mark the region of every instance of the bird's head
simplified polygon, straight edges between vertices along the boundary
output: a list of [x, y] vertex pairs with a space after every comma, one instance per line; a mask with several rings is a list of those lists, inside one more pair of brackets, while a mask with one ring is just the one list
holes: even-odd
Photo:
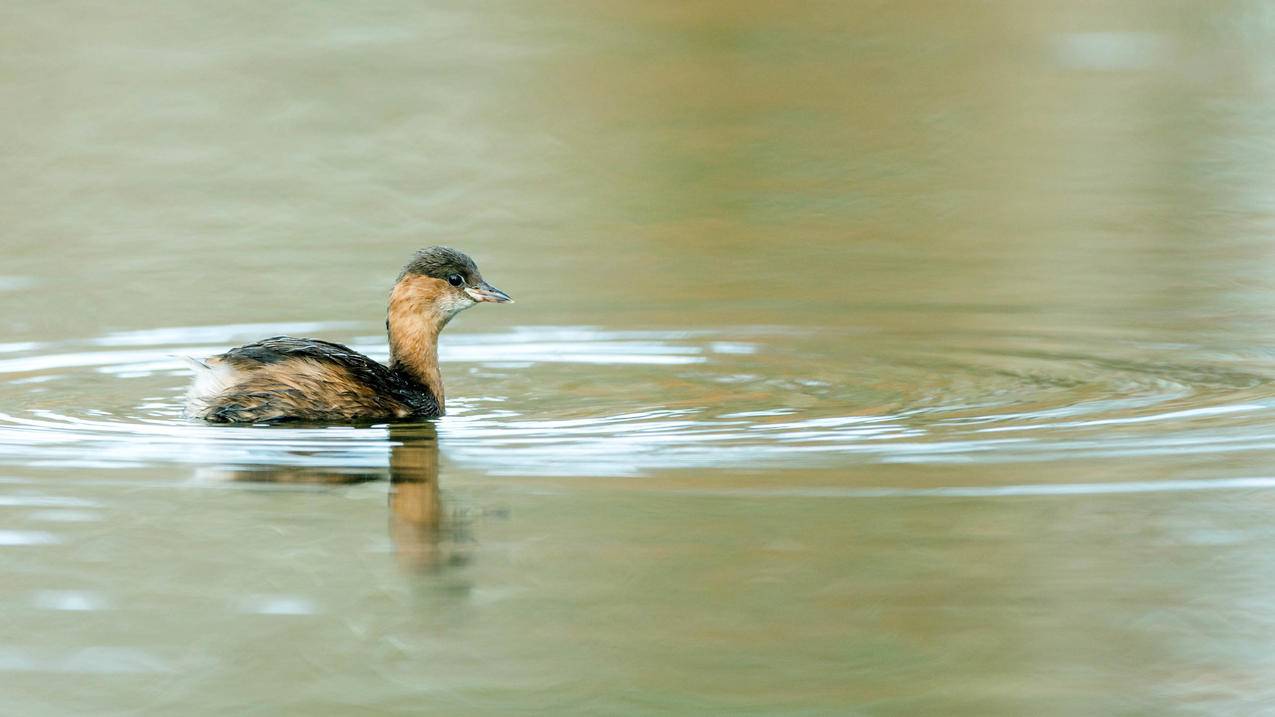
[[486, 282], [472, 259], [464, 253], [448, 247], [434, 246], [418, 251], [400, 274], [394, 290], [394, 299], [409, 302], [414, 310], [433, 315], [444, 324], [461, 311], [480, 303], [512, 303], [512, 299], [505, 293]]

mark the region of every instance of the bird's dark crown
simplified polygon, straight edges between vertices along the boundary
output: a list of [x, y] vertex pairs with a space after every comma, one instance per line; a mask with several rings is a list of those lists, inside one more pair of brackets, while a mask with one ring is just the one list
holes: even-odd
[[465, 279], [467, 284], [474, 284], [481, 280], [481, 276], [475, 263], [469, 256], [455, 249], [443, 246], [434, 246], [419, 250], [404, 268], [398, 278], [399, 281], [410, 275], [420, 275], [445, 280], [452, 274], [459, 274]]

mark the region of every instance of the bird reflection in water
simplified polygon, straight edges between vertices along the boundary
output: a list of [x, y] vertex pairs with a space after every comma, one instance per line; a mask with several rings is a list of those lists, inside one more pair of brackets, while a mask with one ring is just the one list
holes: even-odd
[[389, 471], [391, 486], [389, 501], [389, 531], [400, 563], [405, 569], [422, 570], [468, 563], [466, 521], [458, 514], [445, 512], [439, 489], [439, 451], [436, 433], [433, 423], [413, 426], [390, 427], [391, 448]]
[[[432, 423], [392, 425], [388, 428], [390, 451], [388, 476], [391, 486], [389, 494], [389, 532], [396, 556], [404, 569], [420, 572], [468, 563], [469, 544], [467, 522], [460, 514], [446, 512], [439, 488], [439, 451], [436, 430]], [[237, 468], [218, 475], [223, 478], [239, 482], [309, 485], [350, 485], [385, 479], [388, 472], [332, 466], [273, 466], [250, 469]]]

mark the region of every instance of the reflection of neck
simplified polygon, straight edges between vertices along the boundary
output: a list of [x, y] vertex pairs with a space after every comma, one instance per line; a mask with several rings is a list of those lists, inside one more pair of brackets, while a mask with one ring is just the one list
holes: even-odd
[[407, 374], [427, 388], [436, 400], [440, 416], [444, 411], [445, 397], [444, 388], [438, 364], [437, 344], [439, 335], [451, 316], [438, 311], [437, 302], [442, 281], [422, 276], [409, 276], [400, 281], [394, 288], [390, 297], [387, 323], [391, 355], [390, 368]]
[[439, 490], [439, 462], [437, 438], [433, 424], [423, 423], [407, 428], [389, 426], [389, 437], [391, 445], [389, 472], [392, 485], [390, 496], [390, 534], [399, 559], [405, 567], [414, 570], [428, 569], [443, 564], [448, 557], [444, 547], [444, 513]]
[[391, 497], [391, 505], [395, 518], [421, 528], [438, 528], [441, 512], [438, 482], [438, 448], [434, 438], [420, 440], [406, 440], [401, 444], [392, 448], [390, 460], [390, 475], [394, 488]]

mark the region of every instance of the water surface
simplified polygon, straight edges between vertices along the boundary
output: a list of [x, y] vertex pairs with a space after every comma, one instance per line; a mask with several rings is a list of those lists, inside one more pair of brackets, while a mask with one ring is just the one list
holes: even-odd
[[[1254, 3], [1021, 4], [839, 3], [381, 4], [355, 6], [22, 3], [0, 9], [0, 165], [10, 179], [0, 209], [0, 607], [0, 689], [14, 714], [754, 714], [777, 715], [1261, 714], [1272, 707], [1275, 467], [1275, 311], [1271, 15]], [[215, 427], [181, 419], [182, 361], [278, 332], [343, 341], [382, 359], [385, 293], [413, 249], [436, 242], [463, 247], [518, 304], [473, 309], [448, 327], [442, 351], [451, 413], [437, 423], [356, 427]]]

